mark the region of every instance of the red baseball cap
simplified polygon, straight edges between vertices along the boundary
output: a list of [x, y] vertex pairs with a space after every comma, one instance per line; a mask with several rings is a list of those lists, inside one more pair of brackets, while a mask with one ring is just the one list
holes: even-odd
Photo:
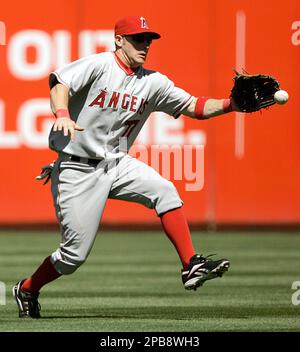
[[119, 20], [115, 25], [115, 35], [131, 35], [144, 33], [148, 33], [151, 35], [152, 39], [159, 39], [161, 36], [157, 33], [151, 30], [145, 18], [141, 16], [129, 16]]

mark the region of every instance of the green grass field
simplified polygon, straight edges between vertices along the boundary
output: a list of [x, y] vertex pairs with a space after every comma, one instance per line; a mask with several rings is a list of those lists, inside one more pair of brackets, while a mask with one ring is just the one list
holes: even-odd
[[0, 234], [0, 280], [6, 284], [6, 305], [0, 305], [0, 331], [68, 331], [155, 332], [250, 331], [300, 331], [300, 305], [292, 305], [291, 296], [296, 291], [291, 288], [293, 281], [300, 281], [300, 233], [219, 233], [193, 232], [193, 241], [198, 251], [204, 254], [217, 253], [217, 257], [227, 257], [231, 262], [231, 268], [223, 277], [207, 282], [197, 291], [185, 291], [182, 285], [180, 274], [181, 265], [173, 247], [162, 232], [128, 233], [105, 232], [98, 236], [90, 256], [85, 264], [72, 275], [63, 277], [43, 288], [40, 298], [43, 320], [18, 319], [17, 308], [12, 297], [11, 288], [16, 281], [31, 274], [44, 258], [56, 248], [60, 239], [59, 233], [41, 232], [2, 232]]

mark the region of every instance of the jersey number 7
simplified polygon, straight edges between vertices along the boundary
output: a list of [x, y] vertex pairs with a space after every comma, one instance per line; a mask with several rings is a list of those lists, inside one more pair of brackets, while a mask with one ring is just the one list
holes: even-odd
[[125, 122], [126, 128], [123, 134], [122, 133], [122, 137], [124, 137], [128, 138], [129, 136], [132, 132], [136, 126], [138, 124], [139, 120], [129, 120]]

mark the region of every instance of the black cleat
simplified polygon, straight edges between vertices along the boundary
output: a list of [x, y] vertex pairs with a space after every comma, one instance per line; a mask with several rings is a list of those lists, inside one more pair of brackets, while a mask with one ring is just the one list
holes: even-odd
[[41, 318], [40, 312], [41, 308], [40, 303], [39, 305], [38, 299], [39, 293], [30, 293], [22, 291], [21, 288], [22, 285], [25, 280], [23, 280], [16, 283], [16, 284], [13, 288], [13, 294], [17, 304], [19, 311], [19, 317], [22, 318], [30, 317], [36, 319]]
[[231, 263], [226, 259], [215, 260], [207, 259], [210, 256], [206, 257], [197, 254], [191, 257], [190, 262], [188, 266], [185, 270], [182, 270], [182, 280], [184, 287], [188, 290], [195, 290], [199, 287], [203, 285], [205, 281], [219, 277], [221, 277], [228, 269]]

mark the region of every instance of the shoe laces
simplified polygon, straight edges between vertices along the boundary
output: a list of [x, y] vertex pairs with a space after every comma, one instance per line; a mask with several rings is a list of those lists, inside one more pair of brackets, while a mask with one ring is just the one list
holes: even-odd
[[188, 266], [186, 268], [182, 269], [182, 271], [187, 270], [196, 263], [200, 260], [205, 262], [210, 261], [212, 261], [213, 260], [209, 258], [213, 256], [217, 254], [216, 253], [212, 253], [214, 254], [210, 254], [206, 256], [204, 256], [201, 254], [195, 254], [192, 258], [191, 256], [190, 262]]
[[41, 310], [41, 306], [38, 301], [39, 293], [35, 294], [29, 293], [23, 291], [22, 293], [24, 301], [27, 303], [28, 308], [30, 311], [34, 311], [36, 313], [40, 311]]
[[206, 261], [210, 261], [213, 259], [207, 259], [209, 258], [217, 254], [218, 253], [212, 253], [214, 254], [210, 254], [206, 256], [204, 256], [201, 254], [196, 256], [196, 258], [200, 259], [199, 258], [204, 260]]
[[207, 254], [209, 255], [205, 256], [201, 254], [196, 254], [193, 259], [195, 260], [199, 260], [199, 259], [206, 262], [209, 261], [213, 260], [209, 258], [212, 257], [218, 253], [213, 253], [211, 254]]

